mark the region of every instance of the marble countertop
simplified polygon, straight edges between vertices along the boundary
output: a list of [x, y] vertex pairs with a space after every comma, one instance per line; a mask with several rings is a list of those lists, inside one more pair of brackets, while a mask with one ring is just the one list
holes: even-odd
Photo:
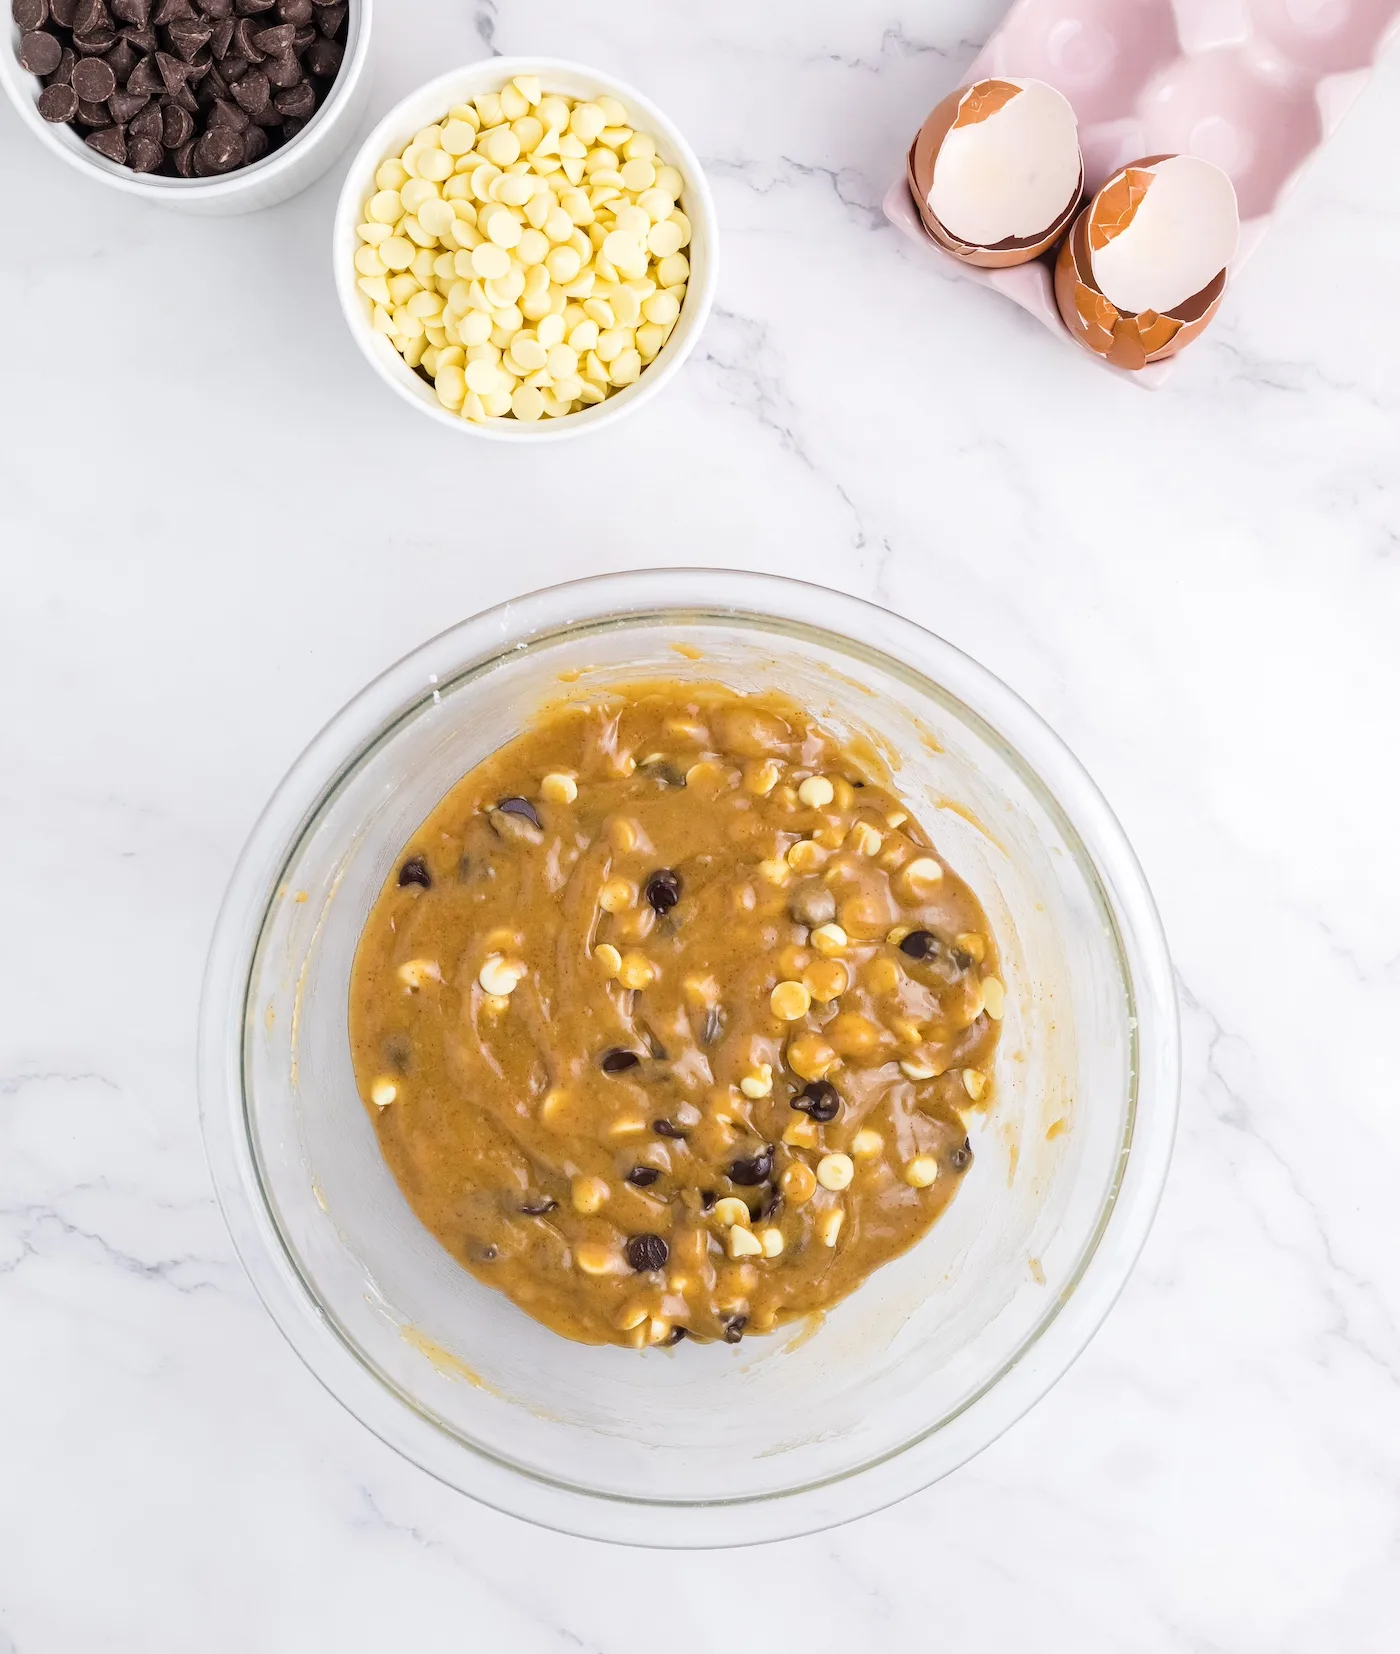
[[[483, 1654], [709, 1654], [732, 1643], [812, 1653], [932, 1647], [1020, 1654], [1382, 1654], [1400, 1625], [1400, 1266], [1394, 1200], [1400, 1127], [1393, 1045], [1400, 1004], [1397, 717], [1400, 712], [1400, 56], [1392, 54], [1168, 388], [1151, 395], [1106, 375], [998, 296], [936, 271], [882, 221], [878, 203], [916, 124], [995, 26], [1001, 1], [839, 6], [831, 0], [561, 6], [553, 0], [398, 0], [379, 8], [375, 112], [444, 66], [497, 49], [591, 60], [646, 88], [687, 130], [713, 178], [725, 240], [718, 309], [694, 359], [650, 412], [597, 438], [534, 452], [470, 447], [411, 415], [371, 378], [337, 314], [326, 248], [339, 171], [283, 208], [221, 223], [162, 214], [85, 183], [0, 114], [7, 183], [0, 251], [0, 990], [0, 1654], [481, 1650]], [[234, 1258], [204, 1172], [192, 1056], [201, 962], [226, 876], [256, 812], [303, 743], [364, 681], [434, 630], [516, 592], [589, 571], [692, 561], [794, 573], [878, 600], [945, 635], [1013, 684], [1075, 748], [1120, 814], [1158, 895], [1178, 967], [1186, 1043], [1182, 1127], [1164, 1207], [1135, 1277], [1093, 1345], [1046, 1401], [981, 1457], [926, 1493], [838, 1532], [752, 1551], [690, 1557], [621, 1551], [537, 1531], [478, 1507], [399, 1459], [327, 1398], [281, 1340]]]

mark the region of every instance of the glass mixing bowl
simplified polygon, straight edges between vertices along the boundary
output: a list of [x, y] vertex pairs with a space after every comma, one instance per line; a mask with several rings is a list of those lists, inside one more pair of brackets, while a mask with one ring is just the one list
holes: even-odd
[[[1043, 1395], [1085, 1345], [1121, 1289], [1148, 1230], [1167, 1170], [1178, 1098], [1178, 1032], [1172, 974], [1162, 931], [1140, 869], [1104, 800], [1063, 745], [1012, 692], [955, 649], [907, 621], [844, 594], [750, 573], [683, 570], [620, 574], [554, 587], [473, 617], [424, 645], [362, 691], [315, 740], [279, 787], [241, 857], [215, 930], [201, 1010], [200, 1101], [213, 1180], [240, 1256], [281, 1331], [330, 1392], [384, 1440], [440, 1478], [500, 1510], [580, 1535], [663, 1547], [743, 1543], [812, 1531], [890, 1504], [968, 1460]], [[539, 705], [572, 689], [651, 675], [783, 688], [844, 736], [863, 736], [890, 759], [894, 782], [984, 906], [1003, 959], [1007, 1004], [990, 1111], [969, 1116], [976, 1163], [948, 1212], [911, 1252], [889, 1264], [824, 1319], [741, 1342], [632, 1351], [572, 1345], [462, 1270], [419, 1224], [384, 1164], [354, 1081], [347, 1034], [347, 985], [361, 925], [402, 844], [454, 781], [518, 730]]]

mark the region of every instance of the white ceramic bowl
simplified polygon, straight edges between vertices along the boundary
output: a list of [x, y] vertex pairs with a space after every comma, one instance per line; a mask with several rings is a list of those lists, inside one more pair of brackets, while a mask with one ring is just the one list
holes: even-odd
[[[333, 234], [334, 275], [343, 311], [354, 339], [378, 376], [406, 401], [441, 424], [466, 436], [517, 442], [542, 442], [596, 431], [649, 401], [677, 372], [696, 343], [712, 305], [717, 275], [717, 227], [714, 203], [699, 161], [681, 132], [656, 105], [637, 90], [603, 72], [567, 61], [529, 57], [496, 57], [454, 69], [415, 91], [386, 115], [361, 148], [350, 167], [340, 199]], [[521, 74], [537, 74], [545, 91], [575, 97], [614, 96], [635, 116], [635, 127], [654, 136], [662, 159], [679, 170], [685, 183], [680, 205], [692, 223], [692, 241], [686, 252], [692, 268], [686, 298], [670, 339], [636, 381], [593, 407], [556, 419], [522, 422], [506, 417], [479, 424], [443, 408], [430, 385], [405, 362], [389, 340], [371, 329], [371, 305], [358, 286], [353, 256], [361, 244], [356, 233], [369, 197], [376, 191], [374, 177], [383, 160], [400, 154], [416, 132], [441, 118], [451, 106], [500, 87]]]
[[17, 58], [19, 31], [11, 24], [0, 52], [0, 81], [21, 119], [46, 148], [79, 171], [118, 190], [171, 209], [206, 216], [228, 216], [272, 206], [301, 192], [321, 177], [346, 148], [365, 111], [370, 89], [368, 62], [373, 0], [349, 0], [349, 19], [344, 61], [328, 96], [307, 125], [293, 140], [253, 165], [218, 177], [190, 180], [134, 172], [95, 153], [71, 127], [47, 122], [37, 110], [40, 80], [20, 67]]
[[[452, 628], [390, 669], [343, 710], [296, 763], [252, 833], [218, 922], [205, 983], [200, 1044], [200, 1104], [214, 1183], [241, 1258], [282, 1331], [328, 1389], [376, 1433], [443, 1480], [509, 1513], [584, 1535], [652, 1546], [729, 1545], [796, 1534], [855, 1517], [927, 1485], [987, 1445], [1053, 1384], [1086, 1343], [1121, 1289], [1149, 1227], [1168, 1167], [1177, 1102], [1177, 1009], [1170, 961], [1147, 886], [1117, 823], [1082, 769], [1037, 716], [985, 670], [913, 623], [835, 591], [720, 569], [615, 574], [522, 597]], [[991, 1114], [971, 1126], [976, 1157], [966, 1182], [932, 1231], [830, 1312], [823, 1324], [742, 1341], [639, 1351], [567, 1343], [461, 1268], [418, 1221], [388, 1170], [355, 1085], [346, 1024], [350, 968], [365, 916], [411, 833], [453, 783], [570, 682], [630, 682], [649, 675], [722, 680], [740, 689], [780, 686], [836, 729], [897, 758], [896, 784], [985, 908], [1004, 967], [1006, 1006]]]

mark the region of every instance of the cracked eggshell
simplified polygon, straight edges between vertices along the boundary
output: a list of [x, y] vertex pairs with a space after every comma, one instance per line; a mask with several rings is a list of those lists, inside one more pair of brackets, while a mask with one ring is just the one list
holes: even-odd
[[1227, 175], [1212, 163], [1193, 157], [1162, 155], [1133, 161], [1113, 175], [1080, 213], [1056, 260], [1055, 291], [1060, 313], [1073, 338], [1117, 367], [1133, 371], [1177, 353], [1206, 328], [1218, 309], [1238, 243], [1239, 223], [1235, 192]]
[[1073, 108], [1060, 92], [1039, 80], [999, 77], [972, 83], [951, 93], [928, 116], [908, 154], [908, 181], [925, 229], [938, 244], [965, 263], [984, 268], [1004, 268], [1029, 262], [1053, 246], [1070, 224], [1083, 192], [1083, 165]]

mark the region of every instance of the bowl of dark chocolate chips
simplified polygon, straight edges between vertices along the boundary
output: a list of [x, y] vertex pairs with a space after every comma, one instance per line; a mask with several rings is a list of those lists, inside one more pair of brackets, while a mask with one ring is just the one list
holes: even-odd
[[47, 147], [71, 165], [112, 186], [180, 211], [228, 215], [272, 205], [303, 190], [325, 172], [353, 136], [368, 95], [367, 62], [373, 0], [10, 0], [11, 39], [0, 52], [0, 79], [24, 122]]

